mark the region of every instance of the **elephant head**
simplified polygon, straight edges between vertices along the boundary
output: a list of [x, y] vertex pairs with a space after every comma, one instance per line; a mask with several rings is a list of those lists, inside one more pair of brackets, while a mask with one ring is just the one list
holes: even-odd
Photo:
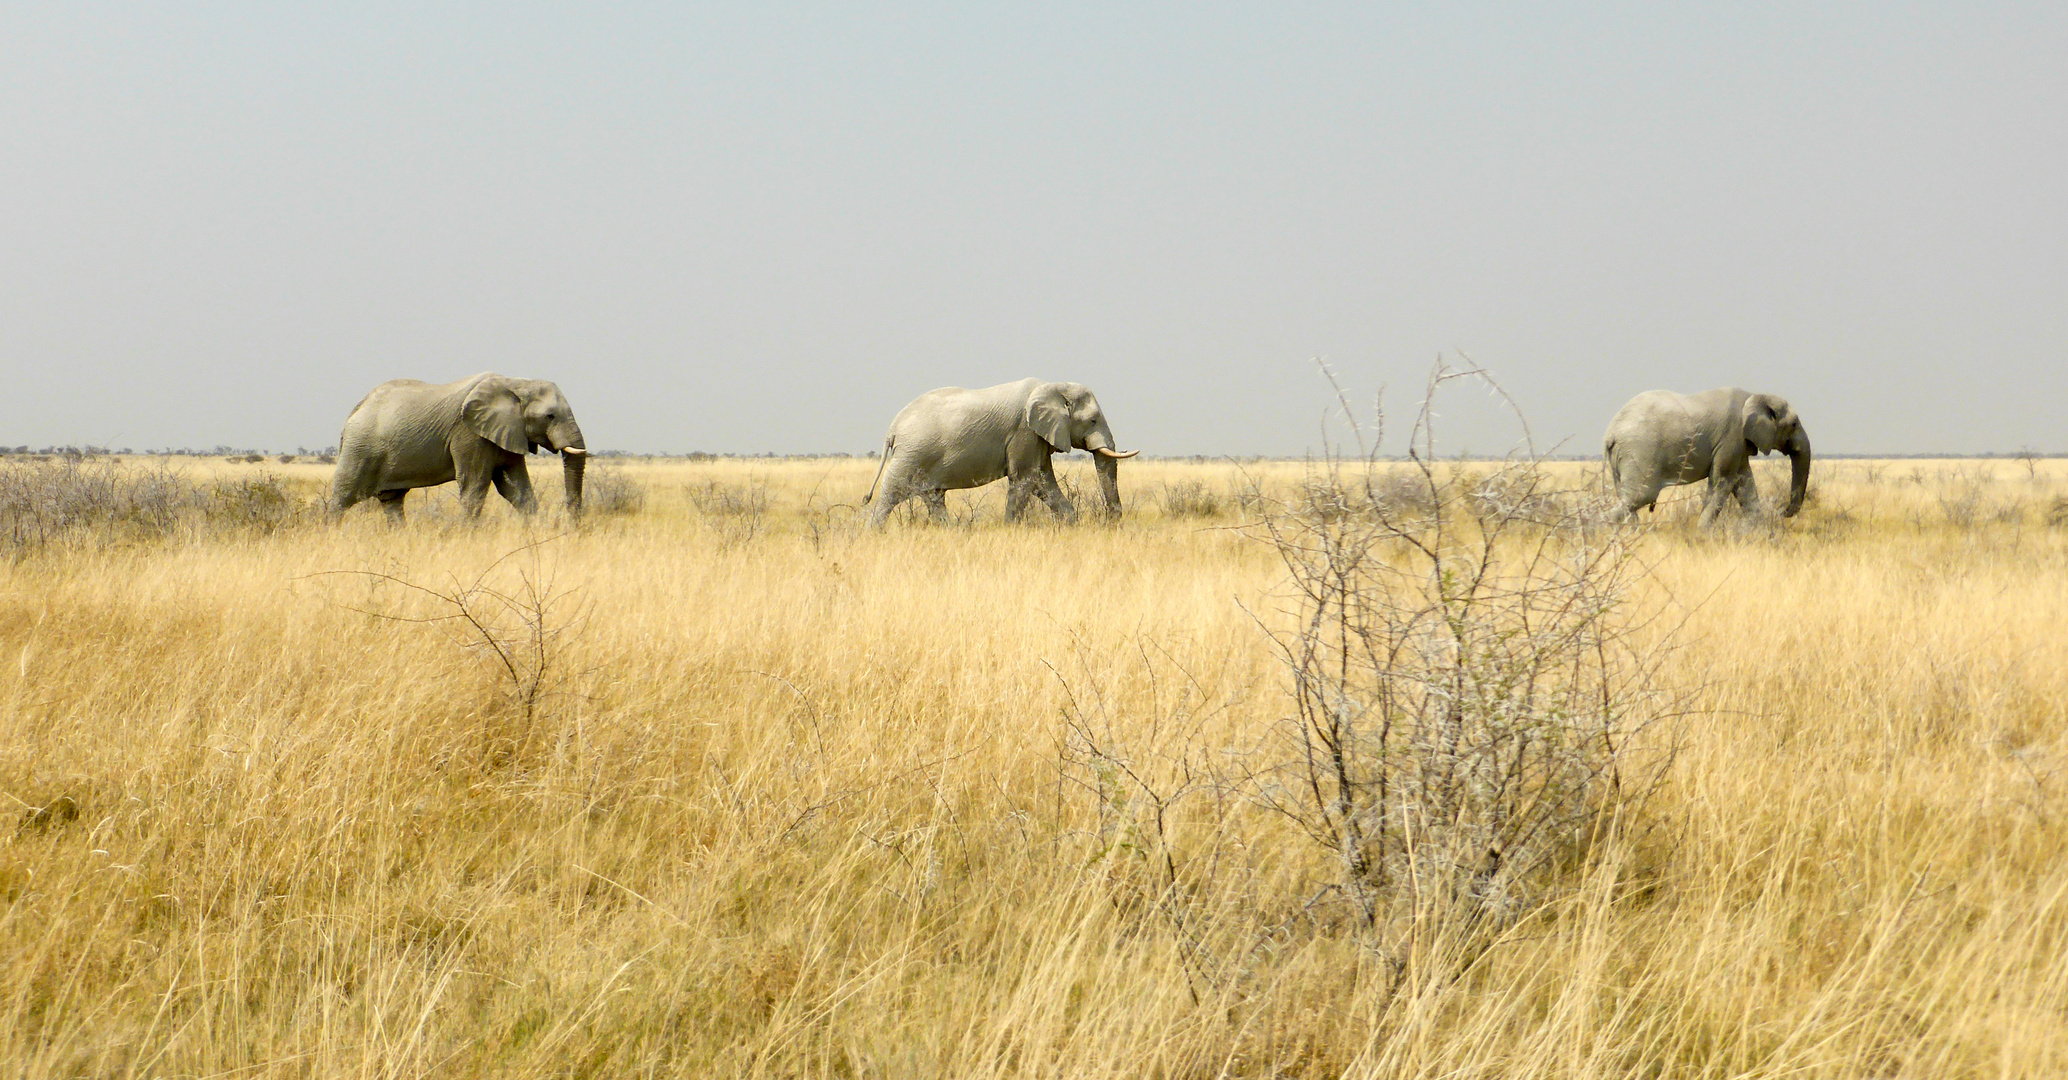
[[1095, 397], [1084, 385], [1075, 383], [1054, 382], [1037, 384], [1029, 395], [1024, 418], [1025, 424], [1059, 454], [1078, 448], [1093, 453], [1107, 515], [1117, 517], [1122, 513], [1117, 482], [1117, 461], [1134, 456], [1140, 451], [1119, 452], [1109, 425]]
[[476, 382], [465, 397], [462, 412], [465, 424], [478, 436], [513, 454], [529, 453], [541, 446], [562, 455], [567, 509], [571, 515], [580, 516], [586, 451], [583, 435], [564, 396], [554, 382], [487, 376]]
[[1791, 477], [1790, 498], [1782, 513], [1784, 517], [1796, 515], [1805, 498], [1811, 465], [1811, 449], [1809, 440], [1797, 414], [1785, 400], [1769, 394], [1749, 394], [1746, 399], [1741, 415], [1743, 436], [1748, 457], [1776, 451], [1784, 452], [1791, 461]]

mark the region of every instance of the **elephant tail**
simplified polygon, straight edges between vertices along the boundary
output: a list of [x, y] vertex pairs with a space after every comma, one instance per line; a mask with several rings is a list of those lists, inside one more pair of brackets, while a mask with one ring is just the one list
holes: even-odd
[[872, 481], [869, 491], [862, 501], [862, 505], [866, 506], [872, 501], [881, 478], [889, 460], [894, 442], [894, 435], [886, 438], [883, 451], [879, 463], [879, 469]]
[[1606, 474], [1611, 490], [1619, 490], [1620, 478], [1617, 458], [1615, 453], [1616, 443], [1615, 438], [1611, 437], [1604, 441], [1604, 459]]

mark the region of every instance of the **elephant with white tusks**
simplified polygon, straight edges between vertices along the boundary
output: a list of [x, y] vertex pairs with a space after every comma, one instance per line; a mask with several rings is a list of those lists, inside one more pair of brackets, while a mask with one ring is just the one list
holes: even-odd
[[1779, 450], [1790, 458], [1792, 471], [1790, 496], [1781, 516], [1796, 515], [1806, 495], [1811, 464], [1811, 444], [1798, 416], [1785, 399], [1728, 387], [1688, 395], [1652, 390], [1633, 398], [1613, 417], [1604, 438], [1604, 459], [1618, 503], [1612, 515], [1620, 520], [1654, 504], [1663, 487], [1709, 480], [1700, 523], [1709, 526], [1733, 495], [1747, 513], [1758, 513], [1760, 502], [1749, 462], [1755, 456]]
[[1031, 495], [1039, 497], [1061, 521], [1074, 522], [1077, 509], [1058, 487], [1050, 455], [1080, 449], [1093, 452], [1107, 516], [1118, 517], [1122, 512], [1117, 483], [1117, 462], [1139, 451], [1118, 452], [1109, 426], [1094, 395], [1082, 384], [1028, 379], [981, 389], [941, 388], [920, 396], [897, 414], [887, 435], [877, 477], [863, 503], [871, 504], [870, 525], [881, 525], [900, 502], [915, 495], [923, 500], [936, 521], [946, 519], [945, 491], [983, 486], [1001, 478], [1007, 478], [1006, 519], [1017, 520]]
[[583, 435], [564, 396], [553, 382], [485, 373], [439, 386], [405, 378], [377, 385], [354, 410], [343, 427], [333, 485], [332, 512], [337, 515], [363, 499], [377, 498], [393, 523], [403, 522], [403, 499], [411, 489], [458, 481], [461, 504], [469, 518], [478, 517], [490, 486], [521, 512], [531, 514], [537, 507], [524, 458], [538, 446], [562, 454], [567, 510], [579, 517], [586, 453]]

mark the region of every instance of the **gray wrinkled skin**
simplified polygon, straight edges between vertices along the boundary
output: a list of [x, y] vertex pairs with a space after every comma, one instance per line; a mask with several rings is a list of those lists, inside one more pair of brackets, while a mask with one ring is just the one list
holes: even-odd
[[434, 385], [404, 378], [380, 384], [353, 410], [341, 433], [332, 497], [334, 515], [367, 498], [377, 499], [395, 524], [403, 520], [403, 499], [411, 489], [458, 481], [463, 510], [476, 518], [491, 486], [522, 513], [534, 512], [536, 504], [524, 457], [539, 446], [562, 454], [569, 512], [579, 515], [586, 450], [583, 435], [558, 387], [549, 381], [516, 379], [486, 372], [453, 383]]
[[1708, 480], [1700, 524], [1709, 526], [1733, 495], [1746, 513], [1759, 513], [1760, 503], [1749, 461], [1757, 455], [1778, 451], [1791, 458], [1791, 494], [1781, 516], [1796, 515], [1806, 495], [1811, 456], [1809, 438], [1793, 408], [1780, 397], [1725, 387], [1690, 395], [1651, 390], [1632, 399], [1612, 418], [1604, 438], [1604, 459], [1618, 503], [1613, 515], [1621, 520], [1655, 503], [1662, 488]]
[[1135, 452], [1120, 453], [1096, 398], [1081, 384], [1028, 379], [981, 389], [941, 388], [920, 396], [897, 414], [887, 436], [877, 478], [864, 502], [870, 506], [869, 524], [881, 525], [900, 502], [915, 495], [924, 501], [935, 520], [946, 519], [945, 491], [979, 487], [1003, 478], [1008, 480], [1006, 519], [1018, 520], [1031, 496], [1040, 498], [1061, 521], [1074, 521], [1078, 512], [1056, 482], [1050, 455], [1080, 449], [1093, 452], [1106, 513], [1116, 518], [1122, 512], [1117, 485], [1117, 461]]

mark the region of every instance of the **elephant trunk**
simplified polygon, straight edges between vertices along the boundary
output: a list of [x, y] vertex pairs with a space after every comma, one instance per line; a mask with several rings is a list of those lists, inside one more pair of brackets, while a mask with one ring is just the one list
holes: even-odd
[[1107, 515], [1116, 519], [1123, 513], [1117, 483], [1118, 458], [1095, 453], [1094, 463]]
[[587, 458], [585, 442], [578, 427], [574, 427], [570, 438], [564, 441], [560, 448], [563, 459], [563, 472], [566, 508], [570, 517], [579, 519], [582, 507], [583, 481]]
[[1092, 453], [1107, 514], [1111, 518], [1121, 517], [1122, 508], [1117, 485], [1117, 461], [1134, 455], [1136, 451], [1120, 452], [1115, 449], [1111, 433], [1102, 416], [1084, 438], [1082, 447]]
[[1781, 514], [1785, 517], [1792, 517], [1798, 512], [1806, 496], [1812, 458], [1810, 443], [1805, 431], [1798, 427], [1781, 449], [1790, 457], [1792, 474], [1789, 501]]

